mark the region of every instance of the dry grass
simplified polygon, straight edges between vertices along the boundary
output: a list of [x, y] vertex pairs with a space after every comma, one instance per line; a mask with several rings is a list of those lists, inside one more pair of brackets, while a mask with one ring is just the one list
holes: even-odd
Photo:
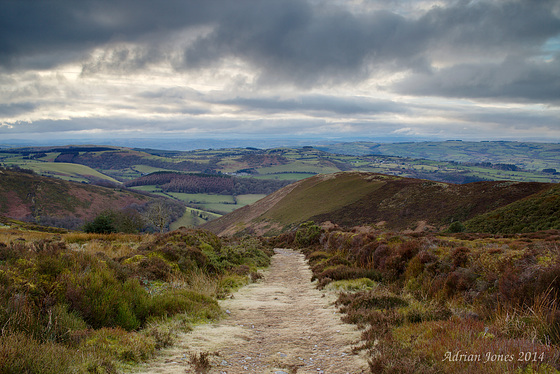
[[210, 359], [209, 360], [210, 352], [200, 352], [198, 353], [191, 353], [189, 356], [189, 362], [197, 374], [202, 374], [206, 373], [210, 370], [211, 366]]
[[[500, 236], [465, 234], [438, 236], [415, 234], [410, 235], [375, 232], [341, 232], [331, 231], [323, 232], [317, 244], [305, 249], [316, 278], [322, 278], [319, 287], [331, 281], [333, 275], [342, 282], [348, 282], [354, 275], [341, 270], [352, 268], [378, 273], [377, 286], [372, 289], [342, 294], [338, 300], [346, 322], [353, 323], [364, 329], [362, 348], [370, 351], [370, 369], [376, 373], [500, 373], [504, 372], [535, 373], [556, 373], [560, 368], [560, 309], [558, 303], [560, 292], [560, 254], [555, 233]], [[446, 355], [458, 353], [458, 359], [446, 359]], [[293, 238], [287, 235], [283, 239], [293, 244]]]
[[[20, 367], [35, 373], [66, 372], [116, 372], [115, 368], [124, 363], [136, 363], [144, 361], [153, 355], [155, 351], [173, 344], [177, 331], [187, 331], [193, 323], [211, 321], [220, 317], [222, 313], [215, 298], [227, 292], [236, 285], [223, 281], [230, 277], [235, 284], [240, 279], [249, 280], [248, 275], [237, 275], [240, 270], [252, 271], [269, 261], [258, 240], [249, 240], [230, 244], [207, 232], [194, 230], [171, 233], [166, 235], [74, 234], [51, 234], [0, 229], [0, 373], [22, 372], [14, 368]], [[27, 354], [26, 347], [34, 347], [36, 355]], [[51, 357], [60, 357], [57, 371], [57, 360]]]

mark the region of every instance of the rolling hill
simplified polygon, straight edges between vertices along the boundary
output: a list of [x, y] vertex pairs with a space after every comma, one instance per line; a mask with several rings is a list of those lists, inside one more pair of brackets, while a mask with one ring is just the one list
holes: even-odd
[[482, 142], [451, 140], [447, 141], [439, 141], [388, 143], [361, 142], [341, 143], [319, 146], [315, 148], [328, 152], [352, 155], [381, 155], [441, 161], [449, 161], [465, 163], [513, 164], [520, 168], [531, 170], [540, 170], [548, 168], [557, 168], [560, 163], [560, 145], [556, 143], [546, 143], [503, 141], [480, 141]]
[[46, 223], [64, 227], [75, 225], [93, 218], [102, 211], [110, 209], [115, 210], [123, 209], [132, 205], [143, 206], [151, 202], [155, 198], [125, 190], [108, 188], [81, 183], [70, 182], [59, 179], [40, 176], [33, 173], [0, 168], [0, 214], [10, 218], [40, 223]]
[[188, 206], [188, 212], [174, 226], [196, 226], [254, 202], [290, 183], [318, 175], [352, 171], [383, 174], [406, 178], [412, 178], [445, 183], [462, 184], [480, 181], [500, 181], [549, 183], [560, 182], [558, 163], [558, 144], [503, 142], [471, 142], [450, 141], [388, 144], [361, 142], [336, 144], [323, 147], [280, 148], [264, 149], [250, 148], [212, 149], [189, 151], [175, 151], [94, 145], [0, 149], [0, 164], [34, 170], [39, 175], [115, 188], [123, 185], [141, 193], [147, 193], [174, 200], [179, 204]]
[[556, 184], [529, 182], [507, 182], [501, 181], [479, 182], [460, 185], [372, 173], [358, 172], [343, 172], [326, 175], [318, 175], [292, 184], [253, 204], [244, 207], [202, 226], [221, 235], [240, 233], [275, 234], [306, 221], [324, 222], [328, 221], [343, 226], [373, 225], [377, 227], [393, 230], [418, 230], [428, 227], [443, 229], [455, 221], [463, 222], [523, 200], [539, 198], [540, 194], [556, 188]]

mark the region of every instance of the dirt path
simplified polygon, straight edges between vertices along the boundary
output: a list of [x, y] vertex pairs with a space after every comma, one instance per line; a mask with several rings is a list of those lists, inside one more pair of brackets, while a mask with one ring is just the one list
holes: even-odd
[[365, 373], [367, 365], [362, 356], [351, 354], [351, 344], [359, 340], [359, 333], [353, 326], [341, 323], [339, 314], [331, 304], [332, 297], [314, 288], [314, 284], [310, 283], [311, 272], [301, 253], [285, 249], [277, 249], [263, 281], [245, 287], [235, 294], [234, 298], [222, 301], [221, 306], [228, 311], [229, 317], [213, 324], [199, 326], [192, 332], [181, 336], [181, 343], [165, 353], [159, 360], [148, 364], [145, 374], [196, 373], [188, 363], [190, 352], [211, 352], [210, 359], [212, 365], [208, 373], [308, 374], [326, 374]]

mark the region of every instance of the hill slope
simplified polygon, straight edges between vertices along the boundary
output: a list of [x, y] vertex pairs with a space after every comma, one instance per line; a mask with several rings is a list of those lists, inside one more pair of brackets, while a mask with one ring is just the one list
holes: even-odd
[[237, 232], [255, 232], [261, 234], [271, 234], [308, 220], [319, 222], [329, 221], [343, 226], [374, 225], [395, 230], [415, 229], [419, 226], [430, 225], [442, 228], [454, 221], [465, 221], [549, 189], [557, 185], [542, 183], [500, 182], [481, 182], [459, 185], [371, 173], [355, 172], [345, 172], [326, 175], [319, 175], [294, 183], [259, 201], [204, 225], [207, 229], [223, 235], [233, 234]]
[[560, 228], [560, 186], [556, 185], [539, 193], [488, 213], [477, 216], [465, 223], [467, 230], [474, 232], [482, 232], [508, 234], [539, 231]]
[[150, 197], [123, 190], [117, 190], [84, 184], [65, 181], [58, 179], [39, 176], [29, 173], [0, 169], [0, 214], [15, 219], [42, 222], [54, 219], [83, 220], [91, 219], [100, 212], [107, 209], [121, 209], [134, 204], [143, 205], [150, 201]]

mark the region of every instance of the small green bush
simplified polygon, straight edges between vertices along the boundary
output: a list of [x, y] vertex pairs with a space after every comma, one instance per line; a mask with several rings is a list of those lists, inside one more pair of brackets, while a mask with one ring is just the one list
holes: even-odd
[[464, 224], [459, 221], [453, 221], [449, 226], [447, 230], [447, 232], [452, 233], [458, 233], [466, 231], [466, 226], [465, 228]]
[[83, 344], [83, 349], [93, 351], [120, 361], [136, 363], [144, 361], [152, 357], [155, 351], [155, 343], [154, 339], [148, 336], [134, 332], [128, 332], [119, 328], [103, 328], [95, 330]]
[[320, 227], [313, 222], [309, 221], [301, 224], [296, 232], [295, 239], [294, 238], [295, 244], [301, 247], [308, 247], [315, 244], [318, 244], [320, 236], [322, 231]]
[[386, 295], [382, 294], [380, 295], [373, 291], [367, 291], [363, 292], [342, 294], [336, 303], [343, 305], [341, 309], [343, 312], [350, 309], [357, 310], [362, 308], [367, 309], [390, 309], [404, 307], [408, 306], [408, 302], [397, 296], [388, 294]]
[[23, 333], [19, 332], [15, 333], [2, 334], [0, 337], [0, 373], [24, 373], [47, 374], [58, 374], [63, 373], [76, 372], [74, 359], [75, 353], [71, 350], [57, 344], [50, 342], [42, 343]]
[[178, 314], [182, 313], [187, 315], [194, 320], [213, 320], [217, 318], [221, 315], [221, 310], [216, 300], [208, 296], [203, 295], [194, 291], [181, 289], [176, 289], [153, 297], [150, 302], [150, 316], [161, 316]]
[[370, 290], [379, 284], [368, 278], [357, 278], [359, 279], [345, 280], [334, 281], [329, 283], [326, 289], [339, 291], [352, 292], [362, 291], [366, 290]]
[[141, 287], [137, 279], [129, 279], [123, 283], [116, 279], [113, 272], [107, 269], [96, 269], [84, 274], [74, 274], [67, 283], [66, 297], [70, 304], [72, 310], [76, 311], [92, 328], [98, 328], [110, 326], [121, 327], [126, 330], [135, 330], [143, 324], [149, 313], [149, 297], [146, 290]]

